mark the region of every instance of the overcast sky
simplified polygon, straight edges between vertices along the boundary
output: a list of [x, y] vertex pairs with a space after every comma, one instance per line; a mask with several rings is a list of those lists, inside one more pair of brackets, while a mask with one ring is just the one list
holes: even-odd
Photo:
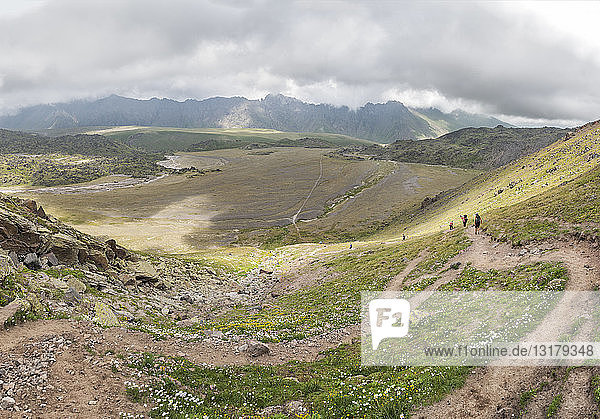
[[0, 113], [12, 112], [20, 106], [118, 94], [138, 98], [165, 97], [179, 99], [238, 95], [257, 99], [269, 93], [281, 93], [314, 103], [328, 103], [358, 107], [367, 102], [398, 100], [410, 106], [434, 106], [446, 111], [457, 108], [494, 115], [516, 124], [571, 125], [600, 118], [600, 3], [570, 3], [378, 2], [273, 1], [81, 0], [0, 0]]

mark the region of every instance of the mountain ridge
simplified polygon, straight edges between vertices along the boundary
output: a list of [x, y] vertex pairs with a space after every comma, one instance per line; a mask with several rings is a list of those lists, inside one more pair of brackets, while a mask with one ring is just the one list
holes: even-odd
[[76, 100], [71, 102], [29, 106], [21, 109], [16, 114], [0, 116], [0, 127], [15, 130], [37, 130], [60, 129], [93, 126], [120, 126], [124, 125], [165, 126], [183, 128], [263, 128], [297, 132], [324, 132], [342, 134], [384, 143], [405, 139], [416, 139], [436, 137], [454, 130], [471, 126], [493, 127], [498, 125], [511, 126], [505, 122], [486, 115], [470, 114], [460, 110], [445, 113], [435, 108], [410, 108], [397, 101], [389, 101], [385, 103], [368, 103], [357, 109], [341, 106], [308, 103], [282, 94], [269, 94], [261, 99], [251, 100], [240, 96], [226, 97], [213, 97], [201, 100], [191, 99], [181, 101], [165, 98], [153, 98], [145, 100], [113, 95], [95, 100]]

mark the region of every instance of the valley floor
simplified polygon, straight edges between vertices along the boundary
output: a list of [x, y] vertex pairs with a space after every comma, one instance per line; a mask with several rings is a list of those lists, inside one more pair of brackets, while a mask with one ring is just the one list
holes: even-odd
[[[161, 359], [178, 359], [196, 366], [222, 366], [235, 369], [250, 365], [279, 366], [289, 370], [289, 378], [279, 374], [275, 384], [281, 386], [287, 380], [294, 384], [305, 378], [294, 371], [293, 362], [304, 362], [310, 368], [318, 368], [324, 350], [336, 348], [343, 343], [350, 344], [360, 336], [359, 326], [350, 325], [333, 331], [295, 340], [269, 344], [270, 354], [253, 358], [238, 348], [245, 340], [227, 340], [222, 334], [196, 341], [171, 337], [156, 340], [149, 334], [124, 328], [102, 328], [91, 322], [57, 319], [22, 323], [0, 333], [0, 378], [4, 383], [0, 393], [14, 401], [10, 411], [0, 409], [0, 417], [62, 418], [77, 417], [144, 417], [163, 400], [156, 397], [134, 397], [144, 385], [152, 386], [158, 377], [166, 378], [145, 367], [139, 367], [140, 354], [148, 353]], [[528, 368], [496, 367], [472, 369], [465, 377], [464, 385], [444, 397], [439, 396], [423, 400], [436, 403], [420, 408], [416, 405], [415, 417], [466, 417], [488, 418], [493, 417], [544, 417], [550, 405], [559, 394], [562, 402], [557, 404], [557, 417], [596, 417], [600, 412], [593, 395], [595, 379], [600, 373], [599, 368]], [[457, 279], [463, 269], [447, 269], [456, 263], [483, 271], [512, 269], [518, 266], [558, 262], [564, 264], [568, 273], [567, 290], [592, 290], [600, 286], [600, 252], [597, 246], [585, 241], [548, 241], [516, 249], [507, 244], [493, 241], [487, 235], [475, 235], [467, 228], [467, 237], [472, 243], [425, 275], [417, 271], [429, 255], [430, 250], [422, 250], [389, 282], [388, 290], [398, 290], [420, 284], [427, 290], [434, 290]], [[255, 412], [265, 417], [278, 412], [284, 417], [305, 414], [304, 397], [287, 396], [281, 405]], [[316, 284], [317, 279], [281, 276], [280, 292], [289, 293]], [[173, 372], [172, 382], [182, 390], [189, 389]], [[365, 373], [358, 369], [353, 374], [358, 377]]]

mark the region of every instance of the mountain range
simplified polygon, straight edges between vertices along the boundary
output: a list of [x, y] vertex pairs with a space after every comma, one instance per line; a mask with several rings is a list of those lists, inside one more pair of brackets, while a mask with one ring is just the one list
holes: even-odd
[[279, 94], [275, 95], [269, 94], [264, 99], [252, 100], [241, 97], [217, 97], [201, 100], [188, 99], [182, 102], [169, 99], [157, 99], [141, 100], [113, 95], [97, 100], [79, 100], [67, 103], [45, 104], [23, 108], [15, 114], [0, 116], [0, 127], [9, 129], [42, 131], [50, 129], [67, 129], [80, 127], [136, 125], [145, 126], [163, 126], [185, 128], [261, 128], [295, 132], [324, 132], [342, 134], [384, 143], [389, 143], [397, 140], [431, 138], [465, 127], [491, 127], [499, 125], [511, 126], [505, 122], [489, 116], [457, 110], [445, 113], [435, 108], [410, 108], [397, 101], [376, 104], [368, 103], [356, 110], [344, 106], [338, 107], [327, 104], [312, 104]]

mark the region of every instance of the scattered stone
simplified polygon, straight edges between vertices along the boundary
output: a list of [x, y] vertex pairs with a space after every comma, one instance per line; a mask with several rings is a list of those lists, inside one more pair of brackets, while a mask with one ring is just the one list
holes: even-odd
[[165, 316], [168, 316], [170, 312], [170, 311], [169, 307], [165, 306], [161, 309], [161, 314]]
[[288, 412], [297, 416], [299, 416], [304, 413], [306, 412], [306, 408], [304, 406], [303, 402], [299, 400], [293, 400], [286, 403], [285, 407]]
[[202, 320], [198, 317], [192, 317], [192, 318], [181, 320], [177, 322], [178, 327], [179, 326], [188, 327], [193, 326], [200, 322]]
[[563, 284], [563, 280], [558, 278], [551, 281], [547, 284], [547, 287], [551, 289], [556, 289], [560, 288]]
[[451, 263], [450, 268], [454, 270], [458, 270], [461, 265], [461, 262], [457, 262], [452, 264]]
[[194, 303], [194, 299], [189, 295], [187, 294], [180, 296], [180, 300], [186, 302], [190, 304], [192, 304]]

